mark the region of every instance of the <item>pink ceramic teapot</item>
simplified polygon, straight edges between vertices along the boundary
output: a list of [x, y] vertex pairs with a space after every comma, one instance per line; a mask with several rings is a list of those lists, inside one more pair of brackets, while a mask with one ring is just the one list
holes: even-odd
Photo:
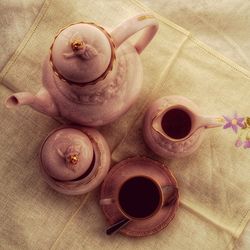
[[[50, 52], [45, 61], [43, 67], [43, 86], [36, 95], [26, 92], [17, 93], [10, 96], [6, 101], [6, 107], [12, 107], [22, 105], [29, 105], [38, 111], [54, 117], [62, 117], [67, 120], [72, 121], [81, 125], [94, 126], [100, 126], [112, 122], [128, 110], [137, 98], [141, 88], [143, 75], [142, 66], [140, 60], [139, 55], [153, 38], [158, 29], [158, 23], [152, 15], [144, 13], [128, 19], [123, 22], [110, 33], [100, 26], [93, 23], [83, 22], [72, 24], [60, 30], [50, 48]], [[124, 41], [132, 35], [143, 28], [147, 28], [141, 38], [133, 45]]]

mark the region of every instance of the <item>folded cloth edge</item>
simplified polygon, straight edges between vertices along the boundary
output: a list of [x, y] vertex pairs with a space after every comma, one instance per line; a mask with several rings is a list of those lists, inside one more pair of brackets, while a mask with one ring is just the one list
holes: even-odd
[[[153, 11], [149, 8], [143, 5], [140, 1], [136, 0], [129, 0], [144, 10], [152, 12], [157, 19], [163, 23], [169, 26], [187, 36], [198, 46], [206, 51], [210, 54], [229, 66], [233, 69], [241, 73], [246, 78], [250, 79], [250, 71], [244, 68], [236, 63], [232, 60], [226, 57], [219, 52], [197, 39], [191, 33], [180, 26], [172, 22], [166, 18], [157, 13]], [[26, 46], [36, 30], [46, 13], [49, 7], [52, 0], [45, 0], [40, 10], [38, 15], [29, 30], [26, 34], [23, 40], [17, 48], [13, 55], [11, 56], [9, 60], [3, 68], [0, 73], [0, 82], [4, 87], [10, 88], [4, 84], [4, 78], [8, 73], [12, 66], [21, 54], [21, 53]], [[238, 227], [234, 235], [237, 238], [233, 240], [236, 241], [243, 231], [247, 223], [250, 219], [250, 212], [249, 214], [250, 208], [246, 213]], [[14, 92], [15, 90], [10, 89]]]

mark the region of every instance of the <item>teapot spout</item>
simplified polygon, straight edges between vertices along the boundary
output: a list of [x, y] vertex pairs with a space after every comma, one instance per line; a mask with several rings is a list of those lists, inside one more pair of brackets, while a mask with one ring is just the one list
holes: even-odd
[[45, 114], [51, 116], [59, 116], [59, 112], [58, 109], [55, 104], [54, 101], [48, 91], [44, 88], [43, 88], [36, 94], [38, 95], [34, 95], [28, 92], [22, 92], [13, 94], [8, 97], [5, 102], [5, 106], [8, 108], [12, 108], [17, 107], [23, 105], [28, 105], [30, 106], [37, 111]]

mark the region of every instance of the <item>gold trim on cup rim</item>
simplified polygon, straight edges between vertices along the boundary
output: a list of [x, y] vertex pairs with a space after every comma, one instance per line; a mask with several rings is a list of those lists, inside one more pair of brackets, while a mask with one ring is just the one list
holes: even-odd
[[[113, 64], [115, 59], [116, 59], [115, 50], [115, 44], [110, 34], [102, 27], [92, 22], [77, 22], [75, 23], [69, 24], [69, 25], [59, 30], [59, 31], [57, 34], [54, 38], [53, 42], [50, 48], [50, 52], [49, 61], [51, 65], [53, 71], [58, 78], [63, 81], [71, 85], [75, 84], [76, 85], [80, 86], [91, 85], [95, 84], [99, 81], [104, 80], [108, 74], [113, 68]], [[107, 68], [99, 77], [94, 80], [87, 82], [79, 83], [81, 82], [75, 82], [67, 79], [62, 75], [60, 74], [53, 63], [52, 52], [53, 46], [56, 39], [62, 31], [75, 24], [89, 24], [94, 26], [104, 33], [108, 40], [111, 48], [111, 55], [109, 64]]]

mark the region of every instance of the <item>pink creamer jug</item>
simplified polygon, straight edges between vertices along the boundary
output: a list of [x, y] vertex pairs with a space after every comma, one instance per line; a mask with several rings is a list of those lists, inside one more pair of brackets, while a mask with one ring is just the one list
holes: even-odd
[[176, 158], [188, 156], [198, 149], [203, 139], [205, 130], [211, 128], [222, 127], [225, 123], [223, 116], [213, 116], [201, 115], [198, 106], [190, 100], [182, 96], [165, 96], [155, 101], [150, 105], [145, 114], [144, 121], [143, 131], [145, 142], [153, 152], [164, 158]]

